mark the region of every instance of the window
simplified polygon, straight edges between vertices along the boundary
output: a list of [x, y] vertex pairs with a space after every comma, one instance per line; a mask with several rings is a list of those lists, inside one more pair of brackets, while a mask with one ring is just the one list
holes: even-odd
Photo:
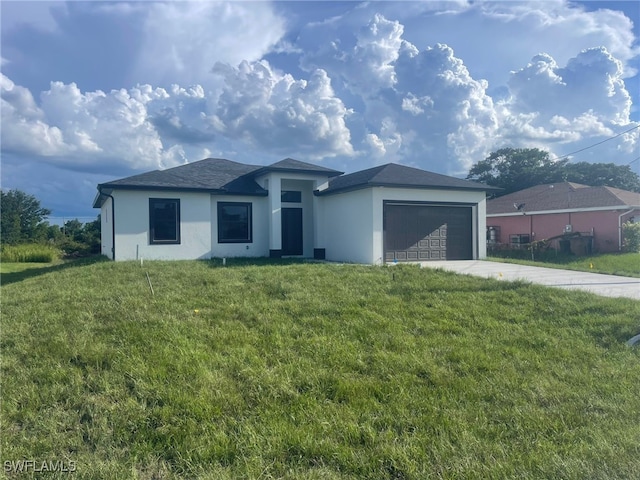
[[252, 203], [230, 202], [218, 202], [217, 206], [218, 214], [218, 243], [252, 243], [252, 230], [251, 226], [252, 220]]
[[519, 246], [524, 244], [528, 244], [531, 242], [529, 234], [513, 234], [515, 235], [510, 235], [510, 241], [511, 245], [515, 246]]
[[289, 191], [283, 190], [281, 193], [281, 202], [292, 203], [301, 203], [301, 191]]
[[169, 199], [149, 198], [149, 204], [150, 244], [180, 244], [180, 199]]

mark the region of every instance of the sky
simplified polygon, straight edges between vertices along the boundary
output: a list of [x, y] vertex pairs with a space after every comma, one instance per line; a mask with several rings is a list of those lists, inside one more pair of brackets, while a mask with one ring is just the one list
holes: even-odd
[[95, 219], [99, 211], [91, 207], [98, 183], [214, 157], [263, 166], [289, 157], [349, 173], [391, 162], [464, 178], [472, 166], [499, 148], [542, 148], [556, 158], [593, 146], [570, 156], [571, 162], [601, 162], [628, 165], [640, 175], [640, 1], [526, 1], [266, 2], [169, 1], [165, 2], [0, 1], [1, 92], [1, 189], [19, 189], [35, 196], [57, 218]]

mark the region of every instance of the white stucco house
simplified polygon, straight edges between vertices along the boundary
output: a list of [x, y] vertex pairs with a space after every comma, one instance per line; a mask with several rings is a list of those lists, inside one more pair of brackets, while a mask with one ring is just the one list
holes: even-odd
[[388, 164], [346, 175], [338, 171], [288, 158], [268, 166], [247, 165], [224, 159], [211, 158], [160, 171], [153, 171], [101, 184], [93, 206], [101, 210], [102, 234], [102, 253], [115, 260], [158, 259], [203, 259], [215, 257], [272, 257], [293, 256], [370, 264], [406, 261], [485, 258], [486, 252], [486, 191], [494, 189], [485, 185], [396, 164]]

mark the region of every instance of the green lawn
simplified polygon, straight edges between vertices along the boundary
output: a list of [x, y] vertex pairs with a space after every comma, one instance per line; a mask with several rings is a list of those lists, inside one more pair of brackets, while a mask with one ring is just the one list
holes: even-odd
[[489, 260], [510, 263], [565, 269], [608, 274], [632, 277], [640, 277], [640, 253], [623, 253], [621, 254], [607, 254], [587, 256], [555, 256], [549, 253], [541, 259], [534, 261], [523, 259], [502, 258], [495, 256], [491, 256], [487, 258]]
[[[624, 342], [640, 332], [640, 301], [609, 299], [581, 292], [475, 278], [407, 265], [377, 267], [287, 262], [277, 264], [230, 261], [226, 268], [215, 262], [148, 262], [144, 264], [85, 261], [2, 275], [1, 362], [2, 373], [1, 460], [74, 461], [77, 479], [245, 479], [507, 479], [631, 479], [640, 472], [640, 349], [627, 347]], [[47, 478], [70, 478], [64, 473]]]
[[36, 263], [37, 262], [27, 263], [3, 262], [0, 265], [0, 274], [15, 273], [22, 272], [33, 269], [43, 269], [52, 267], [55, 264], [42, 262]]

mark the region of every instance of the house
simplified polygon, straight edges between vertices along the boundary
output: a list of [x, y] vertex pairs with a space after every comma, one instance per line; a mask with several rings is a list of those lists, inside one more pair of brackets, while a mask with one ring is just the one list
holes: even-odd
[[370, 264], [399, 261], [484, 258], [486, 254], [485, 228], [486, 192], [494, 189], [485, 185], [395, 164], [388, 164], [346, 175], [338, 171], [288, 158], [268, 166], [248, 165], [224, 159], [211, 158], [160, 171], [153, 171], [101, 184], [93, 206], [101, 210], [102, 232], [102, 253], [116, 260], [155, 259], [202, 259], [214, 257], [274, 257], [291, 256]]
[[555, 238], [559, 241], [565, 239], [564, 245], [569, 246], [574, 253], [599, 253], [616, 252], [622, 249], [622, 225], [627, 221], [640, 221], [640, 194], [611, 187], [603, 186], [594, 187], [568, 182], [536, 186], [487, 201], [487, 240], [490, 245], [506, 245], [515, 246], [541, 240]]

